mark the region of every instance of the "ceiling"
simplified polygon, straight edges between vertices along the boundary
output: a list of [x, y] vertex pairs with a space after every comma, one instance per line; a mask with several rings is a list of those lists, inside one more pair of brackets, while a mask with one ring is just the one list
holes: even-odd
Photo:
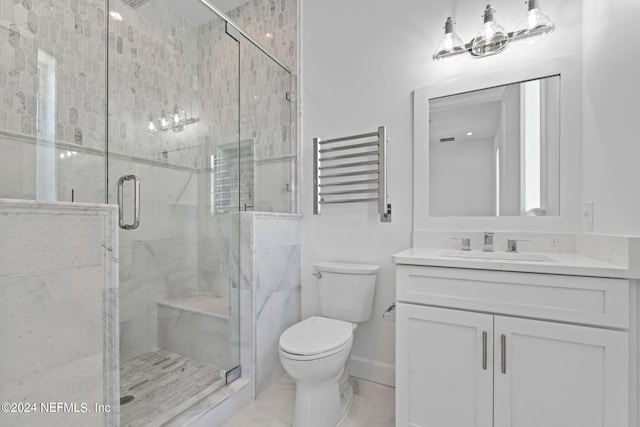
[[493, 140], [502, 114], [502, 98], [504, 94], [504, 88], [496, 88], [487, 90], [473, 92], [437, 99], [430, 101], [429, 134], [429, 143], [440, 143], [443, 138], [455, 138], [456, 142], [487, 140]]

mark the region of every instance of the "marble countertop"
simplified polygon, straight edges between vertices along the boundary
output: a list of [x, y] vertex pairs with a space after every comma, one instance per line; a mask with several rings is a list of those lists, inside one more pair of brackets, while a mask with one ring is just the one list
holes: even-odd
[[[503, 252], [495, 252], [488, 255], [480, 251], [465, 252], [447, 249], [415, 247], [395, 254], [392, 257], [395, 264], [441, 267], [473, 269], [553, 274], [635, 279], [640, 279], [640, 271], [593, 259], [580, 254], [573, 253], [537, 252], [524, 252], [514, 256]], [[499, 259], [500, 255], [506, 257], [515, 256], [521, 256], [523, 259]], [[497, 258], [481, 258], [485, 256], [494, 256]], [[545, 259], [545, 261], [539, 261], [533, 259]]]

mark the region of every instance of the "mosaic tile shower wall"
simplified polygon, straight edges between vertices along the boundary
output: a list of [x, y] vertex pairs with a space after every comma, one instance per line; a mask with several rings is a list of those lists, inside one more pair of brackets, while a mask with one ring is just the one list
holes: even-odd
[[[253, 139], [255, 143], [255, 210], [269, 212], [296, 212], [298, 203], [297, 196], [297, 122], [295, 113], [298, 109], [296, 91], [297, 82], [295, 73], [291, 76], [261, 53], [252, 45], [245, 44], [246, 48], [241, 51], [241, 68], [246, 71], [241, 74], [241, 109], [243, 113], [241, 119], [242, 139]], [[297, 0], [251, 0], [228, 13], [229, 17], [291, 70], [296, 70], [298, 65], [297, 52], [297, 24], [298, 4]], [[281, 126], [282, 123], [290, 123], [288, 127]]]
[[[238, 105], [227, 101], [234, 97], [238, 75], [236, 61], [237, 51], [221, 40], [226, 37], [223, 21], [216, 19], [197, 27], [172, 10], [164, 1], [154, 0], [135, 10], [121, 5], [123, 21], [112, 23], [109, 39], [111, 68], [117, 70], [115, 79], [111, 79], [110, 99], [122, 108], [110, 111], [109, 129], [115, 152], [187, 167], [206, 168], [214, 146], [237, 143], [237, 129]], [[244, 43], [240, 78], [247, 98], [241, 100], [242, 130], [241, 140], [255, 139], [256, 161], [291, 153], [291, 130], [274, 125], [290, 121], [291, 105], [287, 103], [276, 107], [273, 97], [292, 97], [290, 76], [272, 65], [272, 61], [248, 43]], [[291, 0], [273, 1], [253, 0], [229, 12], [229, 16], [293, 70], [296, 65], [296, 27], [297, 4]], [[202, 122], [180, 133], [160, 132], [149, 134], [147, 126], [151, 117], [155, 122], [164, 114], [170, 114], [176, 106], [183, 108], [188, 117], [198, 117]], [[197, 149], [205, 144], [205, 153]], [[257, 129], [265, 135], [254, 135]]]
[[[111, 0], [112, 7], [122, 15], [122, 21], [111, 19], [109, 39], [109, 53], [110, 85], [109, 132], [110, 152], [197, 169], [199, 153], [197, 146], [196, 124], [185, 126], [182, 132], [160, 131], [158, 121], [162, 117], [170, 118], [177, 106], [189, 118], [198, 117], [198, 28], [173, 10], [164, 0], [151, 1], [136, 9], [132, 9], [120, 0]], [[159, 129], [155, 132], [149, 132], [150, 120]]]
[[[100, 162], [92, 154], [103, 155], [105, 148], [105, 29], [105, 0], [34, 1], [30, 0], [18, 1], [2, 0], [0, 4], [0, 149], [3, 154], [0, 161], [0, 197], [49, 200], [71, 200], [72, 189], [77, 196], [76, 201], [104, 202], [104, 161]], [[78, 181], [71, 183], [57, 171], [79, 176]]]
[[228, 16], [288, 67], [292, 70], [296, 70], [298, 65], [297, 52], [297, 24], [298, 0], [251, 0], [229, 12]]
[[292, 130], [291, 79], [290, 74], [263, 54], [254, 46], [246, 43], [241, 50], [241, 69], [246, 70], [240, 77], [241, 140], [252, 140], [254, 144], [255, 167], [254, 202], [254, 210], [265, 212], [295, 212], [295, 195], [297, 159], [296, 147], [292, 144]]
[[93, 0], [51, 1], [26, 1], [0, 1], [0, 86], [2, 90], [2, 99], [0, 111], [0, 129], [17, 134], [36, 136], [44, 124], [38, 122], [38, 101], [42, 102], [43, 94], [39, 94], [40, 83], [38, 70], [44, 60], [51, 58], [55, 61], [55, 100], [56, 106], [55, 139], [104, 150], [104, 123], [105, 59], [104, 40], [105, 18], [104, 1]]
[[[123, 16], [121, 21], [110, 19], [109, 49], [110, 73], [109, 149], [111, 153], [192, 168], [206, 168], [211, 145], [237, 140], [234, 120], [237, 116], [237, 105], [222, 104], [238, 74], [226, 66], [225, 56], [210, 50], [211, 25], [195, 26], [174, 11], [164, 0], [153, 0], [134, 10], [119, 0], [111, 0], [111, 5]], [[105, 33], [107, 14], [104, 0], [20, 1], [0, 1], [0, 121], [3, 149], [13, 151], [15, 157], [36, 157], [35, 148], [25, 149], [23, 141], [35, 142], [35, 138], [57, 143], [55, 170], [73, 170], [84, 178], [93, 173], [91, 179], [78, 179], [99, 188], [105, 167], [83, 153], [102, 154], [105, 149]], [[279, 97], [292, 91], [293, 83], [261, 66], [270, 61], [250, 46], [243, 53], [243, 65], [251, 70], [242, 76], [247, 86], [243, 103], [244, 130], [242, 140], [254, 140], [256, 161], [290, 154], [295, 127], [288, 129], [255, 130], [251, 120], [257, 125], [281, 122], [281, 115], [290, 115], [291, 107], [258, 109], [272, 100], [268, 92]], [[297, 5], [294, 0], [253, 0], [229, 12], [230, 16], [292, 69], [296, 67], [296, 27]], [[36, 198], [35, 166], [28, 162], [8, 164], [2, 174], [1, 195], [8, 197]], [[176, 106], [182, 108], [187, 118], [201, 117], [212, 121], [185, 127], [185, 132], [158, 132], [150, 134], [147, 127], [151, 118], [155, 123], [164, 115], [170, 115]], [[58, 175], [58, 200], [68, 200], [74, 183]], [[42, 82], [43, 70], [48, 60], [54, 86], [46, 93]], [[79, 194], [92, 194], [83, 201], [102, 202], [105, 193], [85, 188]], [[53, 121], [48, 132], [47, 115], [42, 108], [46, 101], [55, 104], [48, 118]], [[199, 150], [203, 134], [210, 139], [206, 154]], [[264, 210], [280, 210], [266, 202], [254, 207]], [[215, 78], [221, 80], [213, 86], [200, 87]]]

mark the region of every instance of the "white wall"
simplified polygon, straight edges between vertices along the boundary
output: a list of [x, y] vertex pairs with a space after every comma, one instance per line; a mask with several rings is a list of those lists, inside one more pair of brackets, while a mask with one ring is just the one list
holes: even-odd
[[584, 201], [594, 201], [594, 231], [600, 233], [623, 234], [640, 234], [640, 169], [638, 165], [640, 154], [638, 131], [640, 84], [640, 61], [631, 46], [636, 46], [638, 38], [635, 29], [640, 18], [640, 3], [636, 0], [584, 0], [583, 50], [584, 82], [584, 119], [583, 123], [584, 145]]
[[496, 171], [494, 145], [494, 141], [490, 139], [475, 139], [468, 141], [439, 142], [430, 143], [430, 154], [429, 162], [430, 182], [428, 194], [430, 201], [430, 216], [490, 216], [495, 214], [496, 208]]
[[[390, 255], [411, 246], [412, 216], [412, 130], [411, 93], [416, 88], [499, 68], [566, 55], [579, 53], [581, 49], [582, 0], [548, 1], [544, 4], [546, 11], [554, 20], [558, 28], [551, 38], [533, 46], [513, 47], [498, 56], [476, 60], [466, 58], [451, 64], [435, 64], [431, 56], [442, 35], [442, 27], [448, 15], [455, 15], [459, 35], [467, 42], [479, 30], [484, 3], [473, 1], [408, 0], [400, 3], [381, 0], [321, 1], [302, 1], [302, 98], [301, 181], [303, 198], [302, 307], [303, 319], [318, 310], [315, 284], [312, 275], [312, 263], [323, 260], [368, 262], [381, 265], [377, 284], [373, 318], [357, 331], [353, 351], [353, 374], [380, 382], [393, 383], [394, 347], [394, 323], [380, 319], [382, 311], [395, 300], [394, 266]], [[312, 203], [312, 137], [328, 138], [375, 130], [380, 124], [388, 127], [388, 165], [390, 201], [393, 205], [393, 222], [381, 224], [374, 204], [365, 204], [324, 207], [322, 216], [314, 216]], [[491, 3], [496, 8], [498, 20], [511, 31], [524, 14], [524, 3], [507, 0], [497, 0]]]

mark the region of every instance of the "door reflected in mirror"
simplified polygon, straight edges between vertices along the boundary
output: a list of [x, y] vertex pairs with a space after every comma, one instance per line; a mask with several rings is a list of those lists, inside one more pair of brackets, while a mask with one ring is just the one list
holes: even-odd
[[445, 216], [558, 216], [560, 212], [560, 146], [560, 75], [452, 95], [429, 100], [429, 216]]

